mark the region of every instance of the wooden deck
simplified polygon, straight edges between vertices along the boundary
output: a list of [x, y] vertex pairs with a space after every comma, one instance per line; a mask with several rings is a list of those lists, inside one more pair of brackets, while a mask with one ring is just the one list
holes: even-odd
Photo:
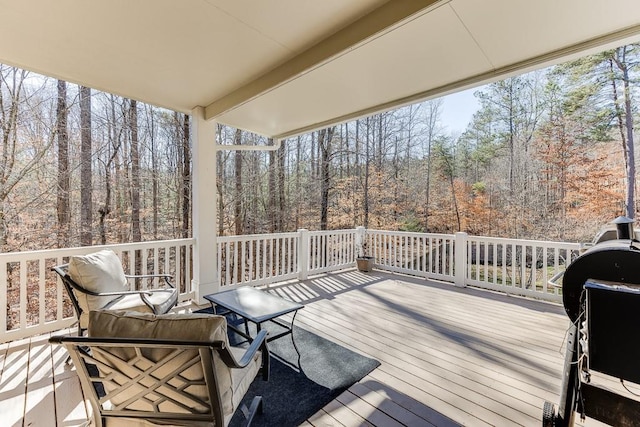
[[[272, 292], [306, 305], [298, 314], [296, 324], [382, 362], [379, 367], [308, 420], [306, 426], [525, 426], [541, 425], [542, 406], [546, 399], [558, 404], [563, 358], [563, 338], [569, 322], [561, 306], [469, 288], [461, 289], [420, 279], [374, 271], [370, 273], [347, 271], [317, 277], [301, 282], [269, 286]], [[47, 345], [47, 335], [0, 345], [0, 424], [4, 426], [73, 426], [86, 424], [87, 413], [75, 371], [65, 367], [66, 354], [62, 348]]]

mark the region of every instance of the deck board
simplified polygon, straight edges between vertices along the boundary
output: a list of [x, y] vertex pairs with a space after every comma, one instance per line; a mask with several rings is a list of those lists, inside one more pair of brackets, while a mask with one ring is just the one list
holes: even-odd
[[[562, 372], [564, 336], [569, 323], [562, 306], [470, 288], [457, 288], [451, 285], [376, 271], [366, 274], [355, 271], [346, 271], [267, 287], [270, 292], [306, 305], [297, 313], [295, 324], [381, 362], [379, 367], [302, 424], [308, 427], [332, 426], [341, 427], [367, 426], [384, 427], [410, 426], [427, 427], [540, 425], [544, 400], [557, 403]], [[66, 355], [61, 346], [48, 346], [45, 336], [0, 345], [0, 412], [9, 425], [82, 426], [91, 412], [84, 400], [74, 367], [65, 363]], [[57, 421], [41, 415], [55, 412]], [[598, 425], [589, 421], [580, 424], [588, 427]]]
[[9, 343], [6, 353], [3, 370], [0, 376], [0, 414], [2, 414], [3, 425], [8, 426], [22, 426], [23, 422], [24, 412], [26, 397], [26, 390], [29, 362], [29, 338]]
[[[469, 425], [531, 425], [540, 421], [543, 400], [555, 400], [561, 374], [563, 333], [568, 325], [560, 307], [482, 291], [457, 289], [447, 285], [428, 284], [423, 280], [395, 276], [402, 280], [385, 279], [371, 285], [352, 286], [345, 292], [346, 288], [335, 284], [336, 278], [324, 278], [305, 284], [308, 295], [314, 295], [317, 300], [300, 312], [297, 319], [298, 324], [314, 332], [327, 336], [345, 346], [378, 359], [383, 365], [370, 376], [378, 376], [386, 383], [391, 382], [407, 394], [416, 395], [441, 417], [432, 421], [442, 423], [446, 420]], [[304, 303], [289, 286], [279, 294]], [[531, 325], [554, 330], [550, 334], [536, 330]], [[324, 293], [333, 294], [331, 298], [317, 298]]]
[[33, 426], [38, 425], [41, 420], [45, 420], [52, 417], [55, 412], [54, 383], [51, 373], [53, 368], [52, 361], [51, 346], [47, 343], [48, 335], [33, 338], [30, 343], [29, 354], [29, 364], [27, 372], [26, 397], [24, 415], [24, 426]]

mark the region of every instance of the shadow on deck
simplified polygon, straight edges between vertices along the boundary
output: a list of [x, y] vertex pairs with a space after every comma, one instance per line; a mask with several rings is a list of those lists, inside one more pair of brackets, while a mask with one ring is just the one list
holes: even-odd
[[[563, 358], [563, 338], [569, 323], [562, 306], [470, 288], [461, 288], [422, 279], [376, 271], [365, 273], [350, 270], [315, 277], [299, 282], [295, 281], [267, 286], [268, 291], [306, 305], [295, 318], [297, 325], [381, 362], [380, 366], [307, 421], [305, 425], [383, 426], [536, 425], [541, 423], [543, 400], [557, 401], [559, 392]], [[66, 354], [63, 349], [47, 345], [47, 335], [5, 344], [0, 347], [0, 412], [3, 416], [3, 425], [61, 426], [82, 425], [88, 418], [75, 371], [65, 365]]]

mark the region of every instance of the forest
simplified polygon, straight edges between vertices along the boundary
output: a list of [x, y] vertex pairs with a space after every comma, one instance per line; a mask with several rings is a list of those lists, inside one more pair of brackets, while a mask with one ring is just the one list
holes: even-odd
[[[218, 235], [268, 233], [301, 229], [338, 229], [362, 226], [378, 229], [446, 233], [462, 231], [477, 235], [548, 240], [589, 241], [600, 227], [619, 215], [636, 216], [634, 122], [638, 120], [637, 107], [640, 45], [628, 45], [548, 68], [490, 83], [475, 90], [480, 107], [462, 134], [448, 132], [442, 123], [443, 99], [433, 99], [282, 141], [276, 151], [222, 150], [216, 158], [218, 177], [210, 192], [218, 194]], [[192, 236], [191, 203], [192, 159], [189, 116], [0, 64], [0, 248], [3, 252], [188, 237]], [[217, 137], [219, 144], [274, 145], [275, 141], [218, 124]]]

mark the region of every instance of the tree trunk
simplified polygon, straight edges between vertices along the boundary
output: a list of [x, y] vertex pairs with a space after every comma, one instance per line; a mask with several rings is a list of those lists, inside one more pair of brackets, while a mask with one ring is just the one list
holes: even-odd
[[629, 84], [630, 82], [627, 68], [625, 67], [623, 76], [625, 92], [624, 91], [625, 101], [625, 120], [627, 135], [628, 164], [627, 171], [628, 182], [626, 206], [627, 212], [627, 217], [632, 219], [635, 218], [635, 153], [633, 129], [633, 114], [630, 93], [631, 89]]
[[287, 149], [286, 140], [282, 140], [279, 150], [277, 151], [278, 161], [277, 183], [278, 191], [278, 231], [282, 232], [286, 230], [285, 221], [287, 217], [286, 212], [285, 183], [285, 160]]
[[102, 206], [98, 209], [99, 217], [99, 228], [100, 242], [103, 246], [107, 243], [106, 228], [106, 219], [107, 215], [111, 212], [110, 202], [111, 198], [111, 167], [110, 162], [105, 165], [105, 189], [104, 202]]
[[[140, 161], [139, 152], [138, 129], [137, 101], [131, 99], [129, 113], [129, 123], [131, 139], [130, 143], [131, 169], [131, 217], [132, 239], [135, 243], [142, 241], [142, 237], [140, 219], [140, 188], [141, 184], [140, 179]], [[135, 274], [139, 275], [142, 274], [142, 250], [135, 250]], [[140, 279], [136, 279], [136, 289], [140, 289], [142, 282]]]
[[[117, 158], [121, 140], [119, 132], [117, 132], [117, 123], [115, 113], [115, 98], [112, 94], [110, 98], [111, 109], [110, 107], [111, 116], [108, 120], [108, 136], [109, 142], [108, 146], [109, 156], [108, 160], [105, 164], [105, 192], [103, 205], [98, 209], [99, 215], [99, 229], [100, 241], [103, 246], [107, 243], [106, 222], [106, 218], [111, 212], [112, 175], [111, 171], [113, 162]], [[117, 168], [116, 170], [116, 178], [117, 176]]]
[[[243, 151], [239, 150], [235, 150], [235, 166], [234, 170], [235, 176], [234, 213], [234, 225], [235, 235], [243, 235], [243, 223], [242, 210], [243, 190]], [[234, 140], [234, 145], [242, 145], [242, 132], [240, 129], [236, 129]]]
[[59, 248], [69, 247], [70, 243], [71, 226], [70, 203], [69, 145], [69, 141], [67, 127], [67, 101], [66, 82], [62, 80], [57, 80], [57, 91], [56, 128], [58, 147], [57, 195], [57, 215], [58, 223], [57, 242]]
[[[217, 218], [218, 232], [218, 236], [223, 236], [225, 232], [224, 222], [225, 218], [225, 211], [224, 207], [225, 199], [224, 182], [225, 184], [225, 159], [223, 156], [223, 152], [219, 151], [216, 155], [216, 172], [216, 186], [218, 206], [217, 205], [218, 213]], [[218, 124], [216, 131], [218, 140], [222, 142], [222, 126]]]
[[[236, 150], [234, 154], [234, 160], [235, 164], [234, 171], [235, 176], [234, 177], [235, 186], [234, 197], [234, 234], [238, 236], [242, 235], [244, 232], [243, 203], [243, 166], [244, 156], [242, 150]], [[239, 282], [243, 276], [242, 265], [243, 265], [242, 258], [243, 260], [242, 245], [236, 242], [235, 247], [237, 264], [236, 267], [236, 278]], [[242, 145], [242, 132], [240, 129], [236, 129], [234, 139], [234, 145]]]
[[369, 223], [369, 207], [370, 203], [369, 196], [369, 187], [370, 165], [370, 122], [371, 118], [367, 117], [366, 122], [365, 154], [364, 188], [363, 205], [364, 217], [363, 226], [368, 229]]
[[93, 241], [92, 224], [92, 146], [91, 123], [91, 88], [80, 86], [80, 110], [81, 132], [81, 180], [80, 184], [81, 212], [81, 222], [80, 241], [81, 245], [86, 246], [92, 245]]
[[332, 152], [332, 140], [335, 127], [328, 128], [318, 132], [318, 144], [320, 151], [320, 158], [321, 198], [321, 206], [320, 229], [323, 230], [328, 230], [328, 208], [329, 200], [330, 178], [330, 159]]
[[429, 111], [427, 127], [427, 141], [426, 164], [426, 174], [425, 197], [424, 219], [425, 231], [429, 233], [430, 198], [431, 180], [432, 150], [432, 145], [435, 134], [436, 116], [437, 112], [434, 111], [434, 107], [431, 102], [429, 105]]
[[131, 99], [130, 104], [130, 121], [131, 143], [131, 211], [132, 241], [136, 242], [140, 242], [142, 238], [140, 219], [140, 162], [139, 151], [138, 130], [137, 101]]
[[183, 238], [187, 238], [190, 237], [190, 232], [191, 194], [191, 183], [192, 179], [191, 170], [191, 163], [190, 130], [190, 119], [188, 115], [183, 115], [182, 138], [182, 142], [181, 146], [182, 150], [182, 183], [181, 187], [182, 207], [182, 225], [181, 229]]
[[152, 226], [153, 230], [153, 239], [158, 241], [159, 223], [159, 175], [157, 153], [156, 140], [155, 117], [153, 108], [146, 108], [149, 124], [151, 164], [152, 184], [152, 200], [153, 222]]
[[[626, 58], [627, 50], [627, 45], [617, 48], [612, 59], [622, 73], [624, 104], [624, 113], [619, 107], [618, 98], [615, 81], [615, 76], [612, 77], [614, 99], [619, 128], [623, 145], [623, 150], [625, 157], [625, 170], [627, 182], [625, 206], [626, 216], [633, 219], [635, 216], [635, 153], [633, 129], [633, 114], [631, 100], [631, 96], [630, 79], [628, 65]], [[622, 123], [622, 115], [624, 115], [624, 127]]]
[[[295, 190], [298, 196], [301, 192], [301, 169], [300, 165], [302, 161], [301, 154], [301, 137], [298, 135], [296, 143], [296, 151], [295, 174]], [[300, 197], [296, 197], [296, 199], [293, 203], [296, 205], [295, 212], [295, 228], [297, 231], [300, 227], [301, 205], [302, 201]]]
[[[110, 106], [111, 120], [113, 127], [113, 156], [114, 160], [113, 165], [113, 189], [115, 194], [113, 202], [117, 216], [119, 220], [125, 217], [125, 203], [127, 191], [123, 182], [127, 182], [123, 172], [123, 165], [125, 157], [123, 148], [124, 131], [123, 126], [118, 126], [118, 120], [116, 114], [116, 97], [110, 94]], [[125, 241], [129, 235], [124, 233], [123, 227], [116, 227], [117, 242]]]
[[[268, 170], [268, 207], [267, 212], [269, 224], [269, 232], [274, 233], [278, 231], [278, 211], [277, 202], [278, 198], [277, 189], [277, 153], [274, 151], [269, 151], [268, 154], [269, 161]], [[268, 143], [272, 143], [271, 138]]]

